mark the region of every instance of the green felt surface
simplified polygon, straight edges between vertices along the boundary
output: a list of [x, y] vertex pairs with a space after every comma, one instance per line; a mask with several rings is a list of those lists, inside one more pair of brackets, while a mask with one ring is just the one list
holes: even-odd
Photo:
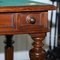
[[1, 0], [3, 1], [0, 0], [0, 7], [3, 6], [29, 6], [42, 5], [48, 5], [48, 4], [40, 2], [31, 1], [25, 0], [13, 0], [7, 1], [9, 0]]

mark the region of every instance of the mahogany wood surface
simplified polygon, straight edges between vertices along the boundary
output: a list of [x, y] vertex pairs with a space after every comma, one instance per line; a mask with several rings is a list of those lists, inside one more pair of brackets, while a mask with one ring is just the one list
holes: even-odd
[[33, 60], [45, 60], [45, 52], [42, 47], [43, 47], [43, 43], [42, 42], [44, 39], [46, 34], [44, 33], [40, 33], [42, 34], [31, 34], [31, 36], [34, 41], [32, 45], [33, 45], [33, 48], [31, 49], [29, 55], [30, 53], [30, 59]]
[[14, 51], [13, 53], [14, 49], [13, 45], [14, 41], [12, 39], [13, 35], [6, 35], [6, 37], [5, 35], [6, 39], [4, 43], [5, 43], [5, 60], [13, 60], [13, 55]]
[[0, 7], [0, 12], [3, 12], [1, 13], [6, 12], [24, 12], [31, 11], [29, 12], [34, 11], [40, 11], [53, 10], [57, 8], [52, 5], [41, 5], [35, 6], [37, 5], [34, 6], [7, 6], [3, 7], [5, 6]]
[[[8, 35], [15, 34], [24, 34], [33, 33], [37, 32], [42, 32], [46, 30], [48, 29], [48, 22], [47, 24], [48, 20], [47, 14], [48, 15], [47, 11], [45, 12], [29, 12], [15, 13], [1, 13], [0, 16], [0, 22], [1, 20], [0, 25], [0, 34], [4, 34], [2, 35], [6, 34], [10, 34]], [[36, 21], [35, 24], [31, 24], [29, 21], [30, 16], [31, 18], [32, 16], [35, 20]], [[2, 18], [3, 17], [5, 18]], [[41, 27], [41, 28], [40, 29], [40, 27]], [[43, 27], [44, 27], [44, 28], [43, 29]], [[42, 31], [40, 31], [40, 30], [41, 30]], [[44, 29], [45, 29], [45, 30], [44, 30]]]
[[47, 32], [49, 31], [48, 26], [48, 10], [52, 10], [56, 9], [55, 6], [51, 5], [41, 5], [37, 6], [7, 6], [3, 7], [5, 6], [1, 7], [0, 8], [0, 35], [5, 35], [6, 36], [6, 40], [5, 45], [6, 43], [5, 50], [5, 60], [13, 60], [13, 49], [14, 51], [13, 47], [12, 43], [13, 45], [12, 39], [12, 35], [21, 34], [30, 34], [32, 38], [34, 41], [32, 45], [33, 45], [33, 47], [29, 52], [30, 60], [44, 60], [45, 58], [45, 51], [42, 49], [43, 45], [42, 41], [43, 41], [45, 37]]

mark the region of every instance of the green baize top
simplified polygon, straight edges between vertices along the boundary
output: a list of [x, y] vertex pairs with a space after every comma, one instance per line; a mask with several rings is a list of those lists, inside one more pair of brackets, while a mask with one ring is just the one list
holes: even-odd
[[0, 7], [3, 6], [30, 6], [43, 5], [48, 5], [48, 4], [40, 2], [33, 1], [23, 0], [11, 0], [13, 1], [9, 0], [11, 1], [6, 0], [2, 0], [1, 2], [0, 0]]

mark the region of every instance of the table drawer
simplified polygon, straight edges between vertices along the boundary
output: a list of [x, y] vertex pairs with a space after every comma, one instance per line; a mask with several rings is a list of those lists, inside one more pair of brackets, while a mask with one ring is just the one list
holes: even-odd
[[19, 23], [20, 25], [19, 26], [32, 25], [32, 26], [35, 25], [42, 25], [46, 27], [47, 25], [47, 18], [48, 20], [47, 16], [47, 12], [32, 12], [28, 13], [19, 13], [18, 15], [19, 21], [20, 19]]
[[26, 27], [31, 27], [31, 25], [34, 30], [35, 26], [37, 27], [38, 26], [48, 27], [47, 21], [48, 23], [48, 19], [47, 15], [48, 17], [47, 12], [26, 12], [24, 13], [19, 13], [18, 15], [18, 19], [19, 23], [18, 21], [18, 27], [22, 29], [22, 27], [26, 28], [24, 27], [28, 28]]
[[12, 31], [16, 30], [16, 21], [15, 14], [13, 13], [3, 13], [5, 14], [1, 13], [0, 16], [0, 32], [7, 32], [5, 31], [9, 32], [7, 31]]

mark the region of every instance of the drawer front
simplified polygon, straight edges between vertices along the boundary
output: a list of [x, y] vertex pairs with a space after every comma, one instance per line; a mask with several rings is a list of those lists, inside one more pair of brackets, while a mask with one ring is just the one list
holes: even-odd
[[31, 26], [36, 25], [41, 25], [47, 27], [47, 20], [48, 22], [47, 18], [48, 20], [47, 16], [47, 12], [32, 12], [28, 13], [22, 13], [18, 14], [19, 22], [20, 25], [18, 26], [26, 26], [33, 25]]
[[47, 20], [48, 22], [48, 18], [47, 15], [48, 17], [47, 12], [31, 12], [29, 13], [19, 13], [18, 16], [19, 19], [17, 20], [19, 20], [18, 25], [19, 27], [24, 26], [22, 27], [28, 26], [26, 27], [33, 26], [31, 27], [38, 26], [48, 27], [48, 26], [47, 22], [48, 24]]
[[[20, 25], [24, 26], [25, 25], [35, 25], [40, 24], [40, 17], [39, 19], [40, 15], [41, 14], [35, 13], [20, 13]], [[33, 22], [34, 20], [34, 24]]]
[[0, 14], [0, 32], [5, 32], [12, 31], [16, 30], [16, 18], [15, 17], [16, 15], [12, 13], [13, 14], [9, 13], [4, 13], [6, 14]]

